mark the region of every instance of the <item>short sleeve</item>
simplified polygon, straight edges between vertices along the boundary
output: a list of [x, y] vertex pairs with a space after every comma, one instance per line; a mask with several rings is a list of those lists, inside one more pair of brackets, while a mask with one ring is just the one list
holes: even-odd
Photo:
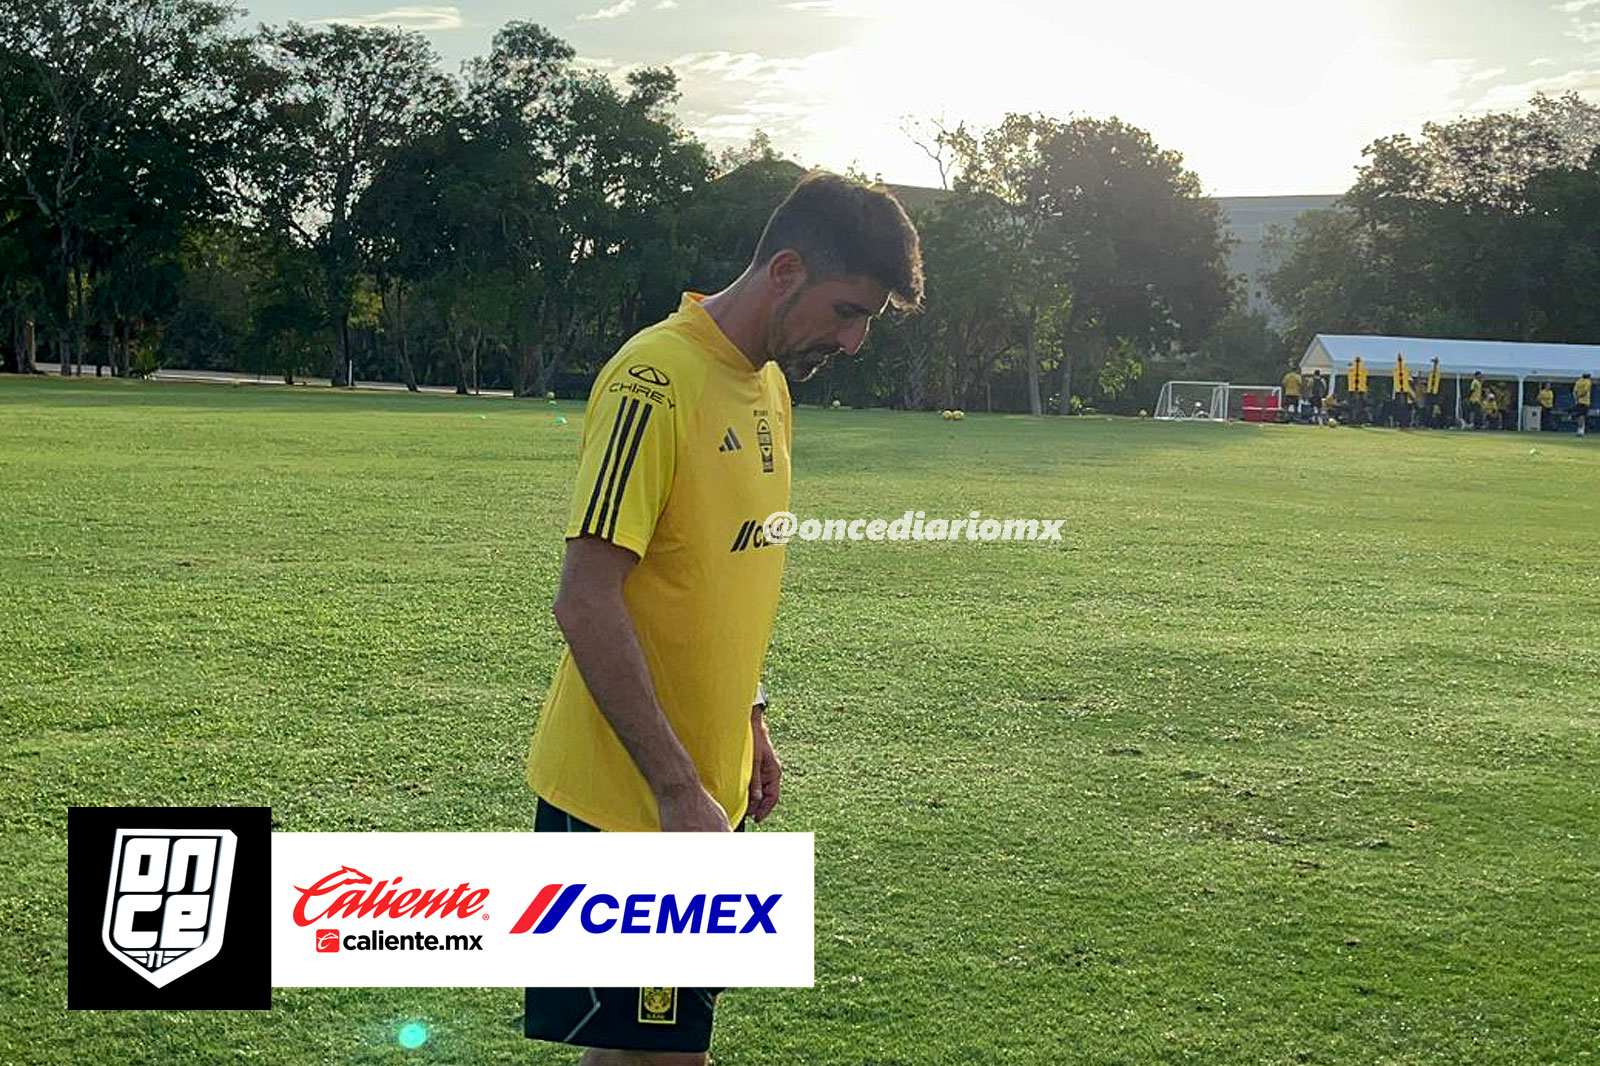
[[656, 367], [620, 358], [607, 365], [593, 389], [585, 416], [579, 471], [570, 506], [565, 537], [595, 536], [616, 544], [643, 558], [670, 492], [676, 467], [678, 437], [674, 416], [673, 384]]

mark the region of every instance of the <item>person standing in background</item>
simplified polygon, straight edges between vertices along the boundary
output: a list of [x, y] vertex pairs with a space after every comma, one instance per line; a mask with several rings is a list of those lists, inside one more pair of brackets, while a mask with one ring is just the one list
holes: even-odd
[[1554, 393], [1550, 383], [1544, 382], [1537, 395], [1537, 401], [1540, 411], [1540, 431], [1546, 431], [1555, 430]]
[[1285, 410], [1287, 410], [1291, 421], [1299, 420], [1300, 414], [1301, 376], [1296, 368], [1292, 365], [1284, 375], [1281, 383]]
[[1582, 436], [1586, 434], [1586, 422], [1591, 402], [1592, 388], [1592, 376], [1587, 372], [1574, 384], [1573, 393], [1574, 398], [1573, 411], [1577, 427], [1577, 435]]
[[1321, 369], [1316, 369], [1309, 385], [1308, 399], [1309, 407], [1309, 416], [1313, 424], [1323, 424], [1325, 420], [1323, 408], [1328, 391], [1328, 381], [1323, 375]]

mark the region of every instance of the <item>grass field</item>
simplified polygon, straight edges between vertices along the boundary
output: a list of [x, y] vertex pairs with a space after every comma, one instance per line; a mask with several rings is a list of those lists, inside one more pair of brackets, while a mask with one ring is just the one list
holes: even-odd
[[[795, 510], [799, 515], [1067, 517], [1065, 544], [794, 544], [770, 660], [771, 724], [787, 773], [783, 803], [768, 826], [817, 833], [817, 988], [735, 991], [723, 999], [714, 1051], [719, 1065], [965, 1063], [1572, 1064], [1600, 1059], [1600, 439], [1023, 418], [803, 409], [797, 412]], [[280, 830], [522, 830], [532, 817], [521, 760], [560, 642], [549, 613], [581, 412], [577, 405], [124, 382], [0, 379], [0, 828], [0, 1064], [560, 1063], [575, 1057], [520, 1038], [518, 990], [278, 990], [271, 1013], [65, 1011], [65, 808], [70, 805], [270, 805]], [[408, 1017], [432, 1023], [429, 1045], [403, 1052], [393, 1032]]]

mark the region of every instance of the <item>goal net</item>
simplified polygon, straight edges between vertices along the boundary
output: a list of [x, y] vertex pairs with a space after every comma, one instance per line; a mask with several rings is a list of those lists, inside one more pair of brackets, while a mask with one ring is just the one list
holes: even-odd
[[1169, 381], [1163, 385], [1158, 397], [1154, 417], [1161, 419], [1195, 419], [1224, 421], [1227, 415], [1229, 387], [1226, 382], [1204, 381]]

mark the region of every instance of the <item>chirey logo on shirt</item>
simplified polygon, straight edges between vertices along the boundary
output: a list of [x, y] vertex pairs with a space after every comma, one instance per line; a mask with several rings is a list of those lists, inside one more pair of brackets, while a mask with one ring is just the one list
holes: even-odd
[[102, 927], [102, 941], [107, 951], [153, 985], [161, 988], [216, 957], [222, 947], [236, 847], [236, 834], [226, 830], [117, 829]]

